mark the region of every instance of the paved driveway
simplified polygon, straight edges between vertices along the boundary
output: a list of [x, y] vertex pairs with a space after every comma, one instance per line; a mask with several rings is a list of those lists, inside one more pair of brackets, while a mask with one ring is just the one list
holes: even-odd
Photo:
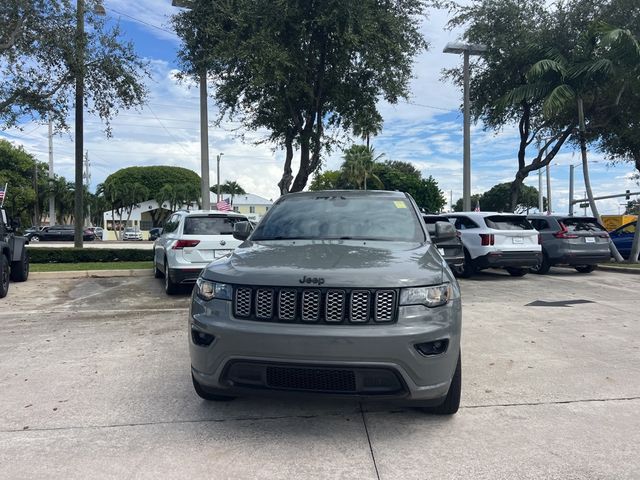
[[[382, 404], [359, 404], [354, 402], [247, 399], [210, 404], [197, 398], [190, 384], [186, 333], [187, 295], [169, 298], [162, 292], [160, 281], [149, 278], [97, 278], [55, 281], [34, 279], [24, 284], [13, 284], [9, 295], [0, 305], [0, 478], [102, 478], [419, 479], [637, 479], [640, 471], [640, 323], [637, 276], [600, 272], [585, 276], [570, 270], [554, 269], [552, 275], [515, 279], [496, 271], [462, 282], [464, 306], [463, 349], [463, 406], [455, 417], [443, 418]], [[571, 302], [571, 306], [527, 306], [539, 302]]]

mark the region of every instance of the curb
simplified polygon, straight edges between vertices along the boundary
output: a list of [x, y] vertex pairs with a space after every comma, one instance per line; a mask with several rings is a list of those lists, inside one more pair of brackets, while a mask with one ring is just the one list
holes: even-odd
[[605, 271], [610, 272], [615, 272], [629, 274], [633, 274], [640, 275], [640, 268], [633, 268], [617, 267], [598, 265], [597, 270]]
[[153, 275], [153, 271], [150, 269], [131, 269], [127, 270], [97, 270], [75, 271], [42, 272], [29, 272], [29, 279], [62, 279], [85, 278], [98, 278], [121, 277], [144, 277]]

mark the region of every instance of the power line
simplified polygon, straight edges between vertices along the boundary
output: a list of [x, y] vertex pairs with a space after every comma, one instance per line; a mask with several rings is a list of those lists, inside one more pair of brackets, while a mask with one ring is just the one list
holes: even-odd
[[177, 35], [175, 32], [145, 21], [124, 13], [116, 10], [110, 7], [109, 6], [109, 11], [128, 18], [134, 21], [170, 34], [177, 37]]

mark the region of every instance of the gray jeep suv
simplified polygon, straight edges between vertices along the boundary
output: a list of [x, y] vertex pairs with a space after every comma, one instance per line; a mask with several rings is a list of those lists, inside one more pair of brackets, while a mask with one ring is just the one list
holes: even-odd
[[197, 395], [208, 400], [225, 400], [239, 395], [291, 393], [392, 400], [442, 414], [454, 414], [459, 407], [461, 387], [460, 341], [461, 329], [461, 303], [458, 283], [430, 238], [413, 199], [404, 193], [379, 191], [327, 191], [290, 194], [280, 198], [252, 233], [248, 221], [234, 225], [234, 236], [245, 240], [230, 256], [216, 260], [203, 270], [193, 291], [189, 317], [189, 343], [193, 382]]

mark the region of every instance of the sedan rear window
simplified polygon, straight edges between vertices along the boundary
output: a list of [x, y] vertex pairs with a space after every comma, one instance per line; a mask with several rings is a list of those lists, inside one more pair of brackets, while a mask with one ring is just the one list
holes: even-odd
[[233, 235], [233, 225], [240, 221], [246, 221], [246, 219], [239, 217], [213, 216], [190, 216], [185, 219], [184, 231], [182, 232], [186, 235]]
[[595, 218], [566, 218], [562, 220], [562, 224], [566, 227], [567, 231], [572, 232], [597, 232], [606, 231], [603, 227], [598, 224]]
[[498, 230], [533, 230], [533, 227], [525, 217], [517, 216], [512, 216], [500, 215], [498, 216], [490, 216], [485, 218], [485, 220], [487, 227]]

